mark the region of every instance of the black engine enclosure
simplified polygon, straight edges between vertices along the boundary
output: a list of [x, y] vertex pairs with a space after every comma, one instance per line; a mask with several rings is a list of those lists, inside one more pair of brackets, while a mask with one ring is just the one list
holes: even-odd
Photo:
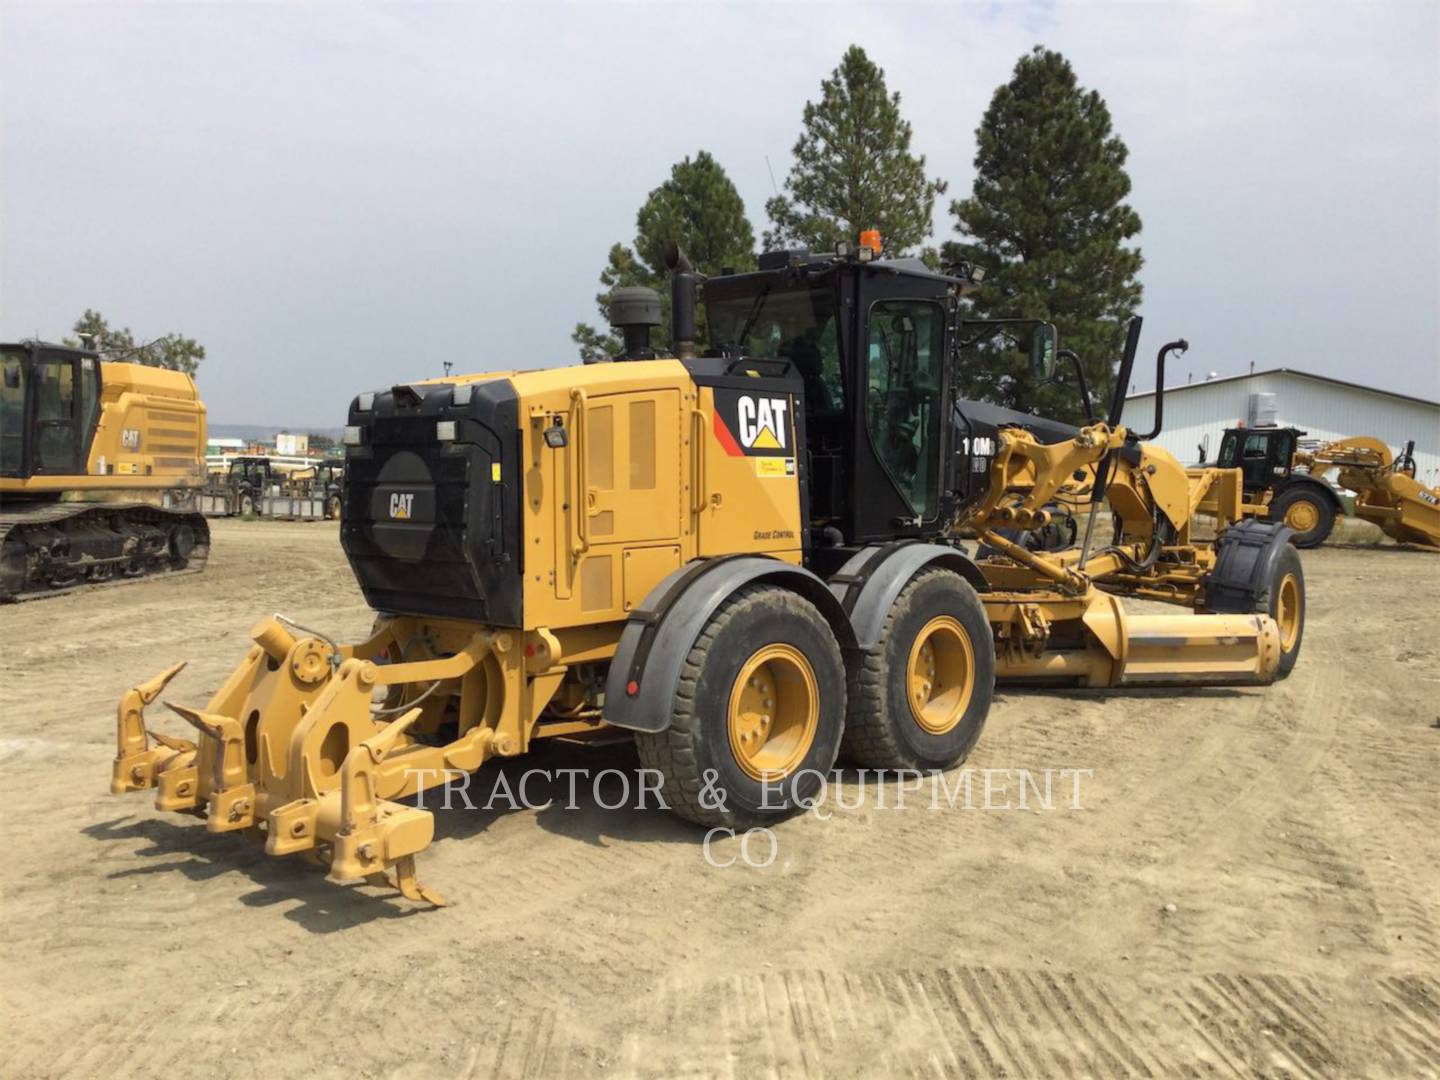
[[[523, 626], [523, 573], [520, 528], [521, 469], [518, 395], [507, 379], [473, 383], [408, 385], [357, 397], [350, 406], [349, 424], [360, 429], [360, 445], [347, 447], [341, 533], [343, 547], [369, 605], [390, 613], [460, 619], [507, 627]], [[436, 432], [442, 421], [454, 423], [454, 439], [439, 439]]]

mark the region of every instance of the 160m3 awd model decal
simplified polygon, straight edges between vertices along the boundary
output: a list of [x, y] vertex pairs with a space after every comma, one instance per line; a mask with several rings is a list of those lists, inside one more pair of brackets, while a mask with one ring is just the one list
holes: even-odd
[[793, 397], [787, 394], [768, 394], [717, 388], [715, 393], [714, 433], [729, 456], [794, 457], [794, 443]]

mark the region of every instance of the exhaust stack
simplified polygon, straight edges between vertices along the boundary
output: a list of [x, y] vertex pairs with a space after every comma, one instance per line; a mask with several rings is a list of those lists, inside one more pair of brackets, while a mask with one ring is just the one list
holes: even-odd
[[664, 255], [665, 264], [671, 273], [672, 307], [671, 315], [673, 351], [678, 358], [687, 359], [695, 356], [696, 320], [696, 293], [701, 278], [676, 242], [672, 241], [666, 243]]

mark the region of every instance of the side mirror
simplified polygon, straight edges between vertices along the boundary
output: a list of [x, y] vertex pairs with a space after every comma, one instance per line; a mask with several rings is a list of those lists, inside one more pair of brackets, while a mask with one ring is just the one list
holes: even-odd
[[1032, 373], [1037, 379], [1047, 380], [1053, 377], [1056, 367], [1058, 351], [1058, 336], [1055, 326], [1049, 323], [1040, 323], [1032, 333], [1030, 341], [1030, 365]]
[[4, 366], [3, 377], [4, 388], [14, 390], [21, 388], [21, 382], [20, 369], [18, 364], [13, 364]]

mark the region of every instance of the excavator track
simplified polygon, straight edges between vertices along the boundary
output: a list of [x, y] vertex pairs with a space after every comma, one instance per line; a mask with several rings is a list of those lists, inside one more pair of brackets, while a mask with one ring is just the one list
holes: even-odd
[[198, 511], [170, 509], [130, 502], [79, 503], [71, 502], [5, 508], [0, 514], [0, 604], [40, 599], [76, 589], [119, 585], [163, 574], [193, 573], [202, 570], [209, 556], [210, 532], [207, 520]]

